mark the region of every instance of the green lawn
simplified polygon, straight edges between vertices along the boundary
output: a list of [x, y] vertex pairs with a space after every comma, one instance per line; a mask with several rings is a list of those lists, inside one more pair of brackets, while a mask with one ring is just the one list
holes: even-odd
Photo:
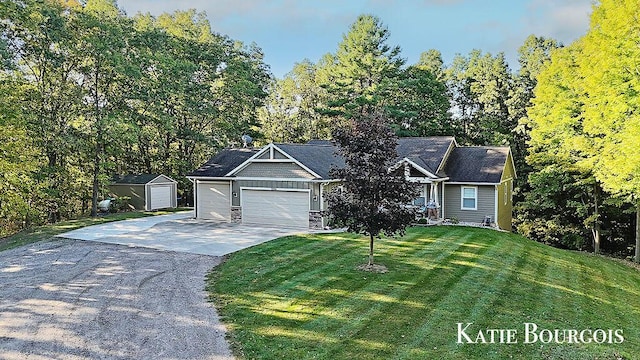
[[75, 220], [70, 220], [36, 227], [25, 230], [11, 236], [4, 238], [0, 238], [0, 251], [1, 251], [32, 243], [49, 239], [56, 235], [87, 226], [109, 222], [142, 217], [167, 214], [188, 209], [171, 209], [166, 211], [144, 212], [140, 211], [109, 214], [93, 218], [88, 217]]
[[[597, 256], [555, 249], [514, 235], [478, 228], [442, 226], [410, 229], [403, 239], [376, 241], [376, 261], [387, 266], [390, 272], [383, 274], [356, 271], [356, 266], [366, 262], [368, 246], [367, 239], [347, 234], [329, 234], [286, 237], [235, 253], [222, 265], [215, 268], [208, 280], [208, 289], [228, 329], [236, 357], [250, 359], [635, 359], [640, 358], [640, 272], [619, 262]], [[540, 329], [623, 329], [623, 344], [569, 344], [541, 343], [525, 344], [524, 323], [535, 323]], [[479, 329], [517, 329], [517, 344], [457, 344], [457, 323], [474, 323], [466, 332], [475, 340]]]

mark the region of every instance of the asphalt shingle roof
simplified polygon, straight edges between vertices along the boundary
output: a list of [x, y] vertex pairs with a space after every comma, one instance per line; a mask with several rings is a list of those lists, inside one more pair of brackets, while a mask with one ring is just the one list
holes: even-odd
[[399, 160], [407, 158], [424, 169], [435, 175], [442, 162], [447, 151], [453, 142], [455, 141], [453, 137], [416, 137], [398, 138], [397, 152]]
[[159, 174], [130, 174], [128, 175], [117, 175], [111, 180], [115, 184], [146, 184], [161, 175]]
[[197, 169], [187, 175], [187, 176], [202, 177], [222, 177], [241, 164], [259, 151], [259, 149], [247, 148], [240, 148], [236, 149], [227, 149], [223, 150]]
[[343, 158], [336, 154], [337, 147], [326, 141], [316, 141], [305, 144], [276, 144], [276, 146], [303, 164], [318, 175], [323, 179], [330, 179], [329, 171], [334, 167], [339, 168], [344, 167], [345, 163]]
[[[509, 151], [509, 147], [454, 147], [446, 163], [437, 175], [442, 176], [448, 176], [454, 182], [499, 183]], [[434, 174], [439, 170], [450, 146], [455, 143], [455, 139], [451, 137], [425, 137], [421, 138], [399, 138], [397, 147], [398, 161], [406, 157], [419, 166]], [[336, 153], [337, 147], [328, 141], [316, 140], [305, 144], [275, 144], [275, 145], [324, 179], [330, 179], [329, 171], [335, 167], [339, 168], [344, 166], [344, 159]], [[227, 149], [222, 151], [199, 168], [186, 176], [222, 177], [241, 164], [259, 151], [259, 149], [240, 148], [242, 149]]]
[[450, 182], [489, 183], [500, 183], [503, 170], [507, 160], [509, 152], [509, 147], [457, 147], [451, 153], [444, 170]]

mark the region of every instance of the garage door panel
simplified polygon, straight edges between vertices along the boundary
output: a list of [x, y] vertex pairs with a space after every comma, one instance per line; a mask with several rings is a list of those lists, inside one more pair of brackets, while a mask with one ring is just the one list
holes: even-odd
[[229, 183], [198, 183], [197, 189], [198, 195], [198, 218], [222, 221], [226, 221], [227, 222], [231, 220], [230, 201], [230, 192], [231, 192]]
[[150, 204], [149, 208], [152, 210], [158, 209], [167, 208], [171, 207], [171, 185], [154, 185], [149, 187], [150, 195]]
[[308, 228], [309, 204], [309, 192], [284, 191], [266, 190], [242, 190], [242, 218], [243, 223], [268, 225], [286, 227], [295, 227]]

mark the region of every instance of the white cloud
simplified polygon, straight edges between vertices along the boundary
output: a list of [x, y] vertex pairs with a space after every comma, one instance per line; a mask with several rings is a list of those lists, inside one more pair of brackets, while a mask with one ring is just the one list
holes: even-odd
[[590, 0], [533, 0], [529, 6], [529, 11], [523, 23], [528, 31], [533, 34], [551, 37], [566, 44], [570, 43], [585, 34], [589, 25], [589, 17], [592, 10], [592, 5]]

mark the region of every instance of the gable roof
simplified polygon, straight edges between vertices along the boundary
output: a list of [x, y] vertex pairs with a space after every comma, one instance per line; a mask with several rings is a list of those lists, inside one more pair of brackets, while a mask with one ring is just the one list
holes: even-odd
[[187, 175], [189, 177], [223, 177], [228, 173], [240, 165], [259, 151], [259, 149], [247, 148], [238, 148], [236, 149], [224, 149], [200, 167]]
[[303, 164], [318, 175], [323, 179], [330, 179], [329, 171], [334, 167], [339, 168], [344, 167], [345, 163], [343, 158], [336, 154], [338, 148], [327, 141], [316, 141], [305, 144], [277, 144], [276, 146]]
[[450, 182], [487, 183], [497, 184], [501, 182], [502, 174], [510, 152], [509, 147], [478, 147], [471, 146], [467, 147], [456, 147], [451, 153], [443, 171], [448, 175]]
[[452, 143], [455, 144], [455, 138], [446, 136], [432, 137], [410, 137], [398, 139], [398, 145], [396, 149], [398, 157], [398, 161], [406, 158], [415, 164], [432, 174], [436, 174], [440, 168]]
[[[454, 137], [415, 137], [413, 138], [399, 138], [396, 150], [398, 156], [397, 161], [407, 158], [417, 165], [434, 174], [436, 173], [443, 161], [451, 144], [455, 142]], [[337, 153], [338, 147], [328, 140], [312, 140], [305, 144], [277, 144], [277, 147], [281, 149], [296, 159], [319, 175], [324, 179], [330, 179], [329, 173], [332, 167], [340, 168], [345, 165], [344, 159]]]
[[[437, 136], [435, 137], [409, 138], [399, 138], [397, 148], [398, 162], [405, 159], [436, 176], [446, 178], [451, 182], [484, 183], [499, 184], [510, 151], [508, 147], [458, 147], [454, 137]], [[319, 180], [331, 180], [329, 173], [331, 169], [335, 167], [339, 168], [345, 165], [344, 160], [337, 152], [337, 147], [332, 142], [324, 140], [313, 140], [306, 144], [272, 144], [267, 146], [275, 147], [320, 177]], [[223, 150], [196, 170], [188, 174], [189, 177], [225, 177], [235, 169], [240, 167], [266, 148], [258, 149], [239, 148]]]
[[162, 175], [159, 174], [130, 174], [126, 175], [116, 175], [112, 180], [112, 184], [146, 184], [158, 177]]

